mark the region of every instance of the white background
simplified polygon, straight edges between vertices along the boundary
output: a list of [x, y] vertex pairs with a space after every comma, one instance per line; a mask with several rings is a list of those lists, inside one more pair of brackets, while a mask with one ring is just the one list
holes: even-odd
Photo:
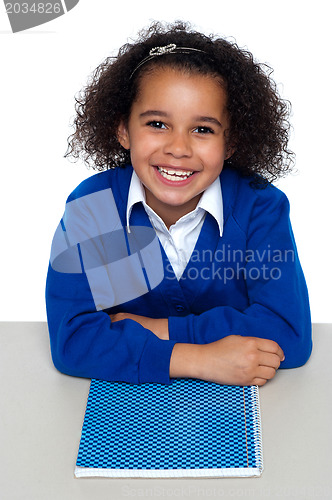
[[52, 237], [63, 211], [66, 197], [80, 181], [94, 173], [80, 163], [72, 163], [63, 158], [71, 129], [70, 122], [74, 114], [74, 96], [86, 82], [88, 76], [105, 57], [114, 54], [120, 46], [136, 36], [137, 31], [154, 20], [173, 21], [177, 19], [190, 21], [198, 30], [235, 39], [239, 46], [249, 49], [258, 61], [271, 65], [282, 96], [290, 100], [293, 106], [291, 147], [297, 154], [297, 173], [287, 177], [277, 184], [290, 198], [292, 223], [302, 264], [306, 277], [310, 296], [313, 322], [332, 322], [331, 283], [331, 192], [332, 170], [330, 150], [331, 140], [331, 65], [330, 10], [328, 1], [292, 1], [240, 0], [234, 1], [212, 0], [205, 2], [182, 1], [130, 0], [115, 2], [108, 0], [80, 0], [79, 4], [67, 14], [46, 24], [21, 33], [12, 34], [3, 3], [0, 7], [0, 60], [1, 192], [0, 196], [1, 240], [0, 278], [1, 282], [0, 320], [45, 320], [44, 288]]

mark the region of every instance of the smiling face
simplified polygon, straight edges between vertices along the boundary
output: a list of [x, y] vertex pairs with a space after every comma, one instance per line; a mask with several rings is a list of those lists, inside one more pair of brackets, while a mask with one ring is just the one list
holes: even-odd
[[170, 68], [160, 68], [142, 77], [137, 99], [133, 102], [128, 124], [121, 123], [118, 132], [119, 143], [125, 148], [130, 150], [132, 164], [145, 189], [147, 203], [164, 221], [168, 226], [195, 208], [203, 192], [219, 175], [223, 167], [224, 160], [231, 155], [226, 143], [225, 132], [229, 126], [226, 108], [226, 93], [215, 77], [196, 74], [189, 74]]

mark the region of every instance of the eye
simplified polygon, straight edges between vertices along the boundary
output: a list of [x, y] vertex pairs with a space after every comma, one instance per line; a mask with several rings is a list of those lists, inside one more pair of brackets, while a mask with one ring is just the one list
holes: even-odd
[[160, 121], [154, 120], [155, 121], [150, 121], [146, 124], [149, 126], [153, 128], [161, 129], [165, 129], [166, 127], [164, 123]]
[[199, 126], [193, 131], [201, 134], [214, 134], [214, 130], [212, 128], [204, 126]]

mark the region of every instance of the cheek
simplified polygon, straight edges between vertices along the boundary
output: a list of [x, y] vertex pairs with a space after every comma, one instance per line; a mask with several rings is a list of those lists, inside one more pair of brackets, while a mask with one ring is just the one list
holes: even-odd
[[203, 145], [197, 150], [197, 154], [201, 157], [202, 160], [206, 162], [207, 166], [211, 166], [213, 168], [220, 165], [220, 163], [224, 161], [226, 154], [225, 148], [221, 147], [219, 143], [207, 146]]
[[134, 141], [131, 146], [132, 146], [130, 150], [130, 155], [133, 166], [139, 168], [149, 163], [151, 155], [151, 146], [150, 142], [143, 139], [142, 140]]
[[219, 163], [224, 161], [227, 155], [227, 149], [226, 145], [224, 141], [222, 141], [222, 144], [218, 143], [216, 145], [213, 153], [216, 161]]
[[136, 136], [134, 141], [131, 144], [131, 153], [138, 157], [146, 158], [160, 147], [160, 142], [157, 138], [152, 136], [147, 136], [146, 134], [142, 134]]

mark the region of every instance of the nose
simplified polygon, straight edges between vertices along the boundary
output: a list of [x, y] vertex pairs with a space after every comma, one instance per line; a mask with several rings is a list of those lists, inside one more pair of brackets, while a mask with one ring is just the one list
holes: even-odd
[[172, 133], [168, 135], [167, 140], [164, 146], [164, 152], [171, 155], [176, 158], [189, 157], [192, 155], [192, 150], [189, 136], [184, 132], [177, 132], [173, 131]]

